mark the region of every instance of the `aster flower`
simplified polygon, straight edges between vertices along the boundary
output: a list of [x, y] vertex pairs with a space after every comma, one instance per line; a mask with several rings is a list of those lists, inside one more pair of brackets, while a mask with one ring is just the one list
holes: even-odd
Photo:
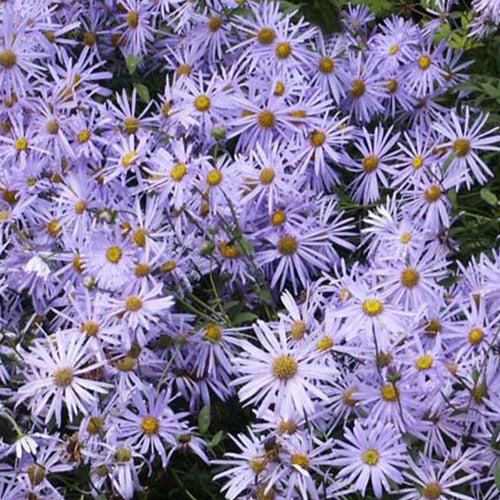
[[427, 41], [427, 44], [415, 50], [415, 54], [412, 58], [413, 62], [408, 65], [405, 72], [407, 84], [410, 91], [418, 97], [422, 97], [434, 91], [440, 87], [446, 85], [446, 74], [443, 68], [444, 60], [443, 56], [446, 46], [443, 41], [436, 47], [432, 47], [431, 43]]
[[369, 203], [379, 198], [379, 183], [386, 188], [390, 184], [387, 175], [396, 172], [391, 164], [399, 157], [397, 151], [391, 151], [399, 139], [399, 133], [394, 134], [391, 126], [385, 133], [381, 125], [375, 129], [373, 136], [365, 129], [363, 129], [363, 141], [356, 142], [356, 147], [363, 157], [360, 161], [355, 161], [349, 158], [346, 161], [347, 168], [358, 174], [356, 179], [352, 182], [351, 187], [353, 191], [353, 198], [364, 203]]
[[240, 399], [247, 404], [259, 403], [258, 414], [263, 414], [272, 405], [276, 411], [286, 417], [293, 411], [303, 414], [311, 415], [314, 411], [314, 400], [327, 398], [314, 381], [325, 382], [334, 378], [330, 368], [322, 366], [317, 366], [311, 358], [311, 354], [302, 346], [289, 346], [286, 336], [284, 324], [280, 323], [275, 333], [263, 321], [258, 321], [254, 328], [257, 339], [265, 349], [261, 349], [244, 340], [241, 345], [243, 352], [235, 361], [238, 372], [243, 374], [235, 379], [234, 384], [242, 386], [238, 392]]
[[188, 426], [181, 419], [187, 414], [183, 413], [175, 413], [168, 405], [172, 398], [170, 392], [163, 392], [157, 393], [156, 389], [150, 386], [141, 392], [136, 390], [131, 395], [131, 403], [121, 414], [116, 421], [118, 438], [125, 440], [142, 455], [147, 454], [154, 456], [157, 452], [161, 458], [163, 467], [167, 466], [170, 455], [166, 451], [167, 446], [173, 447], [177, 444], [176, 436], [186, 431]]
[[446, 458], [439, 463], [434, 462], [421, 453], [417, 463], [409, 459], [410, 468], [412, 472], [405, 472], [404, 474], [407, 481], [415, 484], [414, 488], [402, 488], [399, 492], [401, 496], [401, 500], [419, 500], [429, 498], [433, 498], [445, 500], [457, 499], [462, 500], [472, 500], [473, 497], [454, 491], [455, 487], [474, 479], [475, 474], [465, 474], [458, 478], [458, 473], [464, 467], [466, 462], [471, 459], [464, 458], [450, 466]]
[[462, 124], [455, 111], [451, 111], [449, 117], [434, 125], [435, 129], [448, 140], [439, 146], [442, 147], [450, 147], [454, 154], [452, 163], [452, 167], [458, 170], [459, 173], [463, 175], [467, 186], [470, 186], [474, 179], [483, 185], [489, 177], [493, 175], [490, 169], [478, 155], [478, 151], [500, 151], [500, 135], [495, 133], [499, 129], [497, 127], [485, 132], [481, 132], [488, 118], [488, 114], [480, 115], [472, 125], [470, 115], [470, 107], [465, 107], [465, 117]]
[[123, 21], [120, 25], [116, 27], [117, 32], [121, 35], [120, 42], [123, 43], [123, 49], [125, 54], [132, 53], [135, 55], [143, 55], [146, 51], [146, 45], [152, 42], [155, 30], [151, 24], [152, 20], [150, 10], [148, 6], [138, 0], [120, 0], [124, 10], [123, 17]]
[[405, 445], [403, 445], [397, 432], [389, 425], [376, 424], [368, 428], [356, 421], [353, 430], [345, 429], [345, 435], [346, 441], [337, 442], [336, 455], [340, 457], [333, 460], [333, 465], [343, 467], [337, 475], [337, 479], [347, 486], [346, 491], [358, 491], [364, 496], [370, 482], [377, 499], [382, 497], [383, 491], [392, 492], [389, 480], [394, 483], [400, 484], [405, 480], [400, 470], [406, 467], [407, 462]]
[[[96, 394], [106, 394], [110, 388], [109, 384], [87, 379], [85, 375], [101, 366], [102, 362], [90, 363], [92, 355], [87, 346], [86, 338], [82, 336], [65, 335], [60, 332], [56, 334], [54, 344], [51, 339], [38, 343], [26, 356], [27, 370], [27, 382], [20, 388], [16, 397], [18, 405], [27, 400], [31, 411], [36, 414], [44, 412], [46, 424], [54, 416], [58, 425], [61, 425], [63, 404], [71, 421], [79, 413], [85, 414], [88, 410], [89, 404], [96, 400]], [[44, 406], [50, 401], [50, 407]]]

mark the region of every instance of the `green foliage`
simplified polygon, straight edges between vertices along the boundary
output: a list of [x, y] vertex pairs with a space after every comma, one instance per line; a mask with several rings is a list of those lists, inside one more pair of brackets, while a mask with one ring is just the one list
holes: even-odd
[[298, 14], [303, 17], [308, 21], [318, 26], [326, 33], [332, 33], [340, 30], [340, 13], [341, 5], [339, 0], [289, 0], [280, 2], [283, 12], [291, 12], [298, 11]]

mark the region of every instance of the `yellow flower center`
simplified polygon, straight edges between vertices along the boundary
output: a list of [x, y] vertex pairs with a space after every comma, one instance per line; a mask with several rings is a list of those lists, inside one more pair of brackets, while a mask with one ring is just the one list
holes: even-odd
[[307, 331], [307, 326], [305, 322], [300, 320], [298, 320], [293, 323], [291, 327], [291, 337], [295, 340], [301, 340], [304, 336]]
[[21, 137], [14, 142], [14, 147], [18, 152], [25, 151], [28, 147], [28, 141], [26, 138], [22, 137]]
[[302, 453], [296, 453], [291, 455], [291, 463], [300, 467], [306, 471], [309, 467], [309, 459], [307, 455]]
[[424, 191], [424, 197], [428, 203], [433, 203], [440, 199], [440, 198], [442, 194], [442, 188], [437, 185], [433, 185], [428, 188], [428, 189]]
[[431, 65], [431, 58], [427, 55], [422, 55], [419, 59], [418, 64], [419, 68], [423, 70], [428, 70]]
[[122, 251], [120, 247], [116, 245], [114, 245], [107, 249], [106, 253], [106, 257], [109, 262], [113, 264], [116, 264], [121, 260], [122, 256]]
[[322, 146], [325, 143], [326, 139], [326, 135], [324, 132], [320, 131], [313, 131], [310, 136], [310, 142], [312, 146], [317, 148]]
[[258, 115], [258, 125], [262, 128], [266, 129], [270, 129], [274, 127], [276, 121], [275, 116], [273, 112], [269, 110], [262, 110]]
[[132, 457], [132, 453], [130, 449], [126, 448], [118, 448], [115, 454], [115, 458], [117, 462], [126, 462], [130, 461]]
[[222, 330], [219, 326], [215, 324], [210, 324], [212, 325], [208, 325], [205, 329], [205, 333], [204, 337], [205, 339], [215, 343], [219, 342], [222, 338], [223, 334]]
[[257, 35], [257, 39], [260, 44], [265, 45], [269, 45], [273, 43], [277, 36], [276, 32], [273, 28], [269, 27], [265, 27], [261, 28]]
[[282, 81], [278, 81], [273, 95], [280, 96], [284, 95], [284, 94], [286, 90], [285, 85]]
[[127, 356], [115, 362], [115, 366], [119, 371], [126, 372], [132, 371], [135, 367], [137, 363], [136, 359], [131, 356]]
[[384, 306], [383, 302], [378, 299], [366, 299], [362, 305], [363, 312], [367, 315], [372, 317], [380, 315], [384, 311]]
[[227, 259], [236, 259], [240, 257], [241, 253], [237, 246], [233, 244], [231, 244], [227, 242], [219, 242], [218, 245], [219, 250], [222, 256]]
[[267, 466], [267, 462], [262, 458], [254, 458], [249, 461], [249, 465], [253, 472], [257, 475], [261, 473], [266, 470]]
[[334, 343], [332, 338], [328, 336], [325, 336], [316, 344], [316, 348], [320, 351], [326, 351], [333, 347]]
[[99, 323], [98, 323], [94, 321], [90, 321], [83, 323], [80, 328], [81, 331], [91, 337], [97, 337], [100, 327]]
[[441, 322], [437, 319], [433, 319], [428, 322], [428, 323], [425, 328], [426, 335], [429, 337], [434, 338], [442, 331], [442, 327]]
[[405, 244], [405, 245], [409, 243], [410, 242], [412, 238], [412, 234], [410, 233], [403, 233], [400, 238], [401, 243]]
[[140, 278], [145, 277], [149, 275], [151, 271], [151, 267], [148, 263], [142, 262], [140, 262], [135, 268], [134, 273], [136, 277]]
[[198, 95], [194, 101], [194, 105], [197, 110], [201, 112], [205, 112], [209, 110], [211, 106], [211, 102], [210, 98], [206, 95]]
[[325, 74], [329, 74], [333, 72], [335, 69], [335, 62], [332, 58], [328, 57], [322, 57], [320, 61], [319, 69], [321, 73]]
[[393, 44], [389, 49], [389, 53], [390, 55], [394, 55], [399, 52], [399, 46], [397, 44]]
[[3, 68], [8, 69], [9, 69], [16, 65], [17, 61], [17, 57], [15, 53], [11, 51], [0, 52], [0, 64]]
[[139, 228], [134, 234], [132, 239], [135, 244], [140, 247], [145, 247], [148, 234], [147, 230], [143, 228]]
[[269, 185], [274, 181], [275, 177], [275, 172], [271, 167], [262, 169], [259, 175], [259, 179], [262, 185]]
[[126, 17], [126, 21], [130, 28], [135, 29], [138, 27], [139, 23], [139, 12], [134, 10], [133, 10], [129, 12], [128, 13]]
[[421, 169], [424, 163], [424, 158], [421, 156], [417, 156], [413, 159], [412, 164], [413, 168], [416, 170]]
[[50, 120], [47, 124], [47, 125], [46, 129], [49, 134], [54, 135], [58, 133], [60, 128], [58, 123], [57, 120], [53, 119], [55, 120]]
[[103, 427], [104, 421], [101, 417], [94, 417], [96, 416], [90, 418], [88, 423], [87, 426], [87, 431], [90, 435], [94, 435], [98, 434]]
[[48, 232], [50, 236], [55, 237], [61, 232], [62, 228], [58, 220], [54, 219], [47, 224], [47, 232]]
[[366, 86], [363, 80], [359, 79], [355, 79], [352, 86], [351, 93], [353, 97], [358, 98], [362, 96], [365, 92], [366, 90]]
[[59, 368], [53, 373], [53, 377], [55, 385], [63, 388], [68, 387], [72, 383], [74, 376], [74, 371], [70, 368]]
[[277, 248], [280, 253], [284, 255], [292, 255], [297, 251], [298, 247], [298, 243], [295, 237], [289, 235], [285, 235], [280, 238], [277, 245]]
[[154, 435], [158, 433], [159, 427], [159, 422], [157, 418], [151, 416], [147, 416], [142, 419], [141, 427], [142, 431], [145, 435]]
[[78, 200], [75, 204], [74, 209], [75, 207], [75, 211], [78, 215], [82, 215], [85, 212], [86, 208], [86, 202], [83, 200]]
[[80, 145], [81, 144], [85, 143], [90, 140], [91, 134], [90, 130], [86, 129], [77, 134], [77, 140]]
[[126, 311], [135, 312], [141, 309], [143, 305], [141, 298], [138, 296], [129, 296], [125, 301], [125, 308], [128, 310]]
[[84, 270], [82, 259], [80, 255], [78, 254], [77, 254], [73, 257], [72, 264], [75, 271], [81, 274]]
[[[183, 76], [188, 76], [190, 75], [192, 70], [190, 66], [186, 64], [180, 64], [176, 70], [176, 74], [178, 77]], [[170, 103], [170, 107], [171, 109], [171, 105]]]
[[485, 337], [485, 335], [484, 331], [480, 328], [474, 328], [469, 331], [468, 336], [468, 340], [471, 345], [476, 345], [483, 341]]
[[276, 46], [275, 53], [278, 58], [282, 60], [286, 59], [290, 56], [292, 52], [292, 48], [289, 42], [281, 42]]
[[128, 117], [124, 119], [123, 123], [125, 132], [130, 135], [135, 134], [139, 130], [140, 124], [139, 119], [135, 117]]
[[418, 285], [420, 277], [419, 273], [416, 269], [409, 268], [402, 271], [401, 276], [401, 283], [405, 288], [409, 289], [413, 289]]
[[209, 19], [208, 23], [208, 27], [209, 31], [214, 32], [218, 31], [221, 27], [222, 25], [222, 21], [221, 17], [217, 16], [214, 16]]
[[472, 396], [476, 404], [483, 404], [483, 398], [486, 394], [486, 391], [484, 386], [481, 382], [477, 382], [473, 388], [472, 392]]
[[371, 466], [375, 466], [379, 462], [380, 454], [374, 449], [367, 449], [362, 455], [362, 459], [367, 465]]
[[96, 34], [93, 32], [85, 32], [83, 40], [85, 45], [90, 46], [90, 47], [95, 45], [97, 40]]
[[453, 150], [455, 153], [457, 157], [465, 157], [470, 152], [471, 148], [471, 146], [470, 141], [464, 138], [460, 138], [462, 139], [457, 139], [453, 144]]
[[345, 405], [349, 407], [354, 407], [357, 403], [356, 398], [355, 400], [354, 395], [358, 392], [357, 388], [353, 387], [346, 389], [342, 395], [342, 400]]
[[379, 162], [379, 158], [375, 155], [369, 155], [365, 156], [362, 162], [362, 166], [364, 171], [368, 173], [372, 173], [373, 172], [377, 169]]
[[213, 170], [208, 173], [207, 178], [207, 184], [211, 186], [216, 186], [220, 184], [223, 178], [223, 174], [219, 171], [217, 170]]
[[272, 372], [275, 377], [283, 381], [287, 381], [293, 378], [296, 374], [298, 370], [298, 362], [290, 355], [282, 355], [275, 359], [272, 366]]
[[171, 169], [170, 175], [172, 180], [176, 182], [180, 182], [184, 177], [187, 173], [187, 167], [185, 163], [181, 162], [180, 162]]
[[161, 268], [163, 272], [170, 272], [174, 270], [177, 266], [176, 262], [173, 260], [169, 260], [164, 263]]
[[397, 91], [399, 87], [399, 83], [398, 82], [396, 79], [391, 79], [386, 82], [385, 86], [390, 93], [393, 93]]
[[426, 499], [431, 500], [436, 500], [440, 498], [441, 496], [442, 490], [440, 485], [436, 482], [432, 482], [426, 484], [422, 492], [423, 495]]
[[392, 384], [387, 384], [382, 387], [381, 392], [381, 396], [384, 401], [389, 402], [395, 402], [398, 398], [398, 391], [396, 387]]
[[282, 435], [286, 434], [291, 435], [293, 435], [298, 429], [297, 423], [293, 420], [289, 419], [291, 420], [285, 420], [281, 421], [278, 425], [278, 433]]
[[434, 359], [432, 355], [423, 355], [419, 357], [418, 357], [416, 361], [415, 366], [418, 370], [423, 371], [430, 369], [432, 367]]
[[2, 196], [3, 200], [7, 202], [9, 205], [14, 206], [17, 202], [18, 198], [18, 194], [19, 194], [17, 190], [10, 190], [6, 188], [2, 190]]
[[284, 210], [280, 209], [279, 209], [274, 212], [274, 213], [271, 218], [271, 224], [276, 227], [281, 225], [285, 223], [286, 221], [286, 214]]
[[136, 151], [133, 151], [126, 153], [123, 157], [121, 162], [123, 167], [127, 168], [135, 164], [138, 157], [138, 155]]

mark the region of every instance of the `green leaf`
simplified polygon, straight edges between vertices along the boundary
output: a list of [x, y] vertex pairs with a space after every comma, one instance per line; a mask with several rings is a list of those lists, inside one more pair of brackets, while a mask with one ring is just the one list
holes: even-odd
[[492, 206], [497, 206], [498, 204], [498, 199], [496, 195], [491, 191], [487, 188], [482, 188], [480, 192], [480, 195], [483, 200]]
[[135, 89], [136, 89], [140, 99], [145, 103], [147, 104], [150, 102], [150, 98], [149, 89], [143, 84], [138, 83], [134, 85]]
[[251, 312], [247, 311], [248, 312], [243, 312], [239, 314], [234, 318], [232, 322], [235, 326], [240, 325], [246, 323], [253, 323], [258, 317], [257, 315]]
[[267, 290], [260, 290], [256, 292], [262, 300], [262, 301], [268, 305], [273, 305], [273, 302], [272, 297], [269, 291]]
[[449, 199], [451, 202], [454, 209], [457, 210], [458, 205], [457, 194], [456, 189], [450, 189], [447, 194]]
[[465, 414], [469, 413], [470, 410], [469, 407], [459, 407], [461, 408], [457, 408], [452, 411], [451, 416], [456, 416]]
[[139, 62], [137, 58], [134, 54], [129, 54], [126, 58], [126, 64], [130, 75], [131, 75], [135, 73]]
[[213, 448], [220, 444], [225, 436], [225, 435], [224, 431], [220, 430], [214, 435], [208, 445], [209, 448]]
[[243, 238], [242, 238], [237, 241], [237, 245], [239, 248], [245, 255], [250, 256], [253, 254], [254, 249], [253, 244], [249, 241]]
[[198, 424], [199, 430], [202, 435], [206, 434], [210, 426], [211, 418], [210, 407], [206, 405], [201, 410], [199, 414], [198, 420]]
[[500, 491], [500, 459], [497, 463], [495, 473], [495, 484], [498, 490]]

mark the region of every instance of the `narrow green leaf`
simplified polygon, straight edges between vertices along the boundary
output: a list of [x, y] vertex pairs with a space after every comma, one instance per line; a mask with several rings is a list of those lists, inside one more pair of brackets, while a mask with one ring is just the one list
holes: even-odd
[[495, 473], [495, 483], [498, 490], [500, 491], [500, 459], [497, 463]]
[[210, 426], [211, 419], [210, 408], [209, 406], [204, 406], [201, 410], [199, 414], [198, 420], [198, 424], [199, 430], [202, 435], [206, 434]]
[[272, 305], [273, 303], [271, 295], [269, 291], [267, 290], [260, 290], [257, 292], [262, 301], [264, 302], [268, 305]]
[[246, 255], [251, 256], [253, 253], [254, 249], [253, 244], [249, 241], [243, 238], [241, 238], [241, 239], [237, 241], [237, 246], [239, 246], [241, 251]]
[[213, 448], [220, 444], [222, 441], [225, 435], [224, 431], [220, 430], [214, 435], [208, 445], [209, 448]]
[[452, 189], [448, 191], [448, 197], [451, 202], [454, 209], [456, 210], [458, 206], [457, 194], [456, 189]]
[[498, 204], [498, 199], [496, 195], [491, 191], [487, 188], [482, 188], [480, 192], [480, 195], [483, 200], [489, 204], [493, 206], [497, 206]]
[[247, 311], [248, 312], [243, 312], [239, 314], [233, 319], [233, 323], [235, 326], [240, 325], [246, 323], [253, 323], [258, 317], [257, 315], [251, 312]]
[[138, 61], [137, 57], [133, 54], [129, 54], [126, 58], [126, 64], [130, 75], [134, 74], [136, 71], [138, 65]]
[[134, 86], [137, 91], [137, 93], [142, 101], [147, 104], [150, 102], [150, 98], [149, 89], [143, 84], [138, 83], [134, 85]]

